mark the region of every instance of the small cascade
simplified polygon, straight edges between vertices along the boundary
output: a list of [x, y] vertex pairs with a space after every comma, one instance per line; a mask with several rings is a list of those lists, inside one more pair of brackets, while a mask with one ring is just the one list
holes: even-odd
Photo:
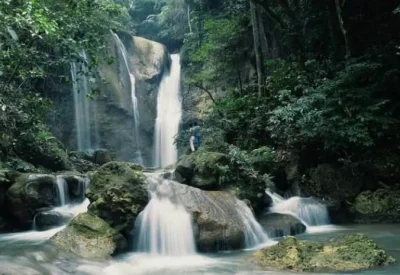
[[140, 117], [139, 114], [138, 101], [136, 95], [136, 80], [134, 75], [130, 68], [129, 63], [128, 53], [123, 43], [119, 37], [116, 33], [112, 33], [116, 43], [120, 50], [126, 69], [129, 74], [130, 85], [131, 91], [131, 95], [132, 107], [134, 119], [134, 134], [137, 148], [136, 155], [134, 158], [135, 162], [142, 164], [143, 162], [142, 153], [140, 149], [141, 144], [139, 132]]
[[330, 221], [328, 211], [326, 205], [323, 204], [312, 198], [292, 197], [286, 200], [277, 194], [273, 193], [266, 189], [266, 194], [272, 198], [273, 204], [271, 208], [270, 207], [270, 212], [277, 213], [290, 214], [296, 217], [300, 220], [307, 226], [315, 226], [326, 225], [330, 224]]
[[139, 216], [137, 220], [136, 227], [139, 233], [136, 248], [137, 252], [143, 252], [157, 255], [180, 256], [184, 256], [191, 255], [196, 253], [193, 229], [191, 216], [175, 195], [169, 181], [165, 180], [161, 180], [154, 179], [150, 184], [149, 191], [151, 199], [147, 206]]
[[175, 136], [178, 134], [181, 117], [181, 101], [180, 97], [181, 73], [180, 56], [174, 53], [171, 57], [171, 68], [163, 77], [159, 87], [157, 103], [157, 117], [155, 127], [155, 167], [165, 167], [176, 162], [178, 154], [177, 149], [174, 143]]
[[255, 218], [251, 209], [247, 206], [245, 202], [236, 199], [236, 210], [241, 220], [244, 227], [245, 241], [245, 245], [247, 249], [255, 248], [256, 247], [267, 242], [269, 240], [268, 236], [265, 232], [262, 227]]
[[77, 140], [77, 149], [80, 151], [85, 151], [90, 150], [95, 148], [94, 143], [92, 140], [92, 136], [96, 136], [97, 129], [92, 129], [91, 122], [92, 116], [95, 112], [95, 102], [87, 98], [87, 95], [91, 93], [91, 89], [89, 79], [88, 80], [89, 71], [87, 66], [88, 62], [88, 58], [86, 53], [83, 49], [80, 55], [83, 61], [82, 63], [71, 62], [71, 69], [70, 67], [72, 80], [74, 101], [75, 117]]
[[56, 178], [56, 185], [59, 203], [61, 207], [69, 203], [69, 196], [68, 185], [66, 181], [62, 175], [57, 175]]

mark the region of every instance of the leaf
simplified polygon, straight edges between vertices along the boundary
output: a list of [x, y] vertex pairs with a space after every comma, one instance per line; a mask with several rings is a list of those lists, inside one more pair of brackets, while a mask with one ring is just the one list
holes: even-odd
[[6, 105], [2, 105], [1, 109], [3, 112], [6, 111], [7, 106]]
[[16, 32], [11, 28], [13, 27], [8, 26], [7, 28], [8, 32], [12, 38], [16, 41], [18, 41], [18, 36]]

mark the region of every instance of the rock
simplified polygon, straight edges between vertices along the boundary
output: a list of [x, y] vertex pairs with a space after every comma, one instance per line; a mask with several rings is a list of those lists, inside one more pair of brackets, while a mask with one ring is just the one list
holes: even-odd
[[42, 212], [37, 214], [34, 219], [34, 225], [35, 229], [39, 231], [43, 231], [48, 230], [52, 228], [61, 226], [68, 223], [69, 222], [73, 219], [73, 215], [71, 214], [67, 214], [54, 211], [50, 211], [46, 212]]
[[351, 221], [352, 216], [349, 210], [349, 201], [353, 201], [362, 190], [367, 190], [373, 187], [374, 183], [372, 182], [373, 178], [367, 175], [365, 171], [359, 171], [356, 169], [350, 173], [347, 172], [341, 167], [328, 164], [321, 164], [310, 171], [310, 175], [311, 181], [307, 181], [305, 185], [302, 185], [302, 190], [305, 196], [312, 196], [325, 199], [330, 204], [335, 207], [329, 207], [330, 212], [329, 213], [333, 222], [346, 222]]
[[85, 192], [88, 186], [90, 181], [88, 176], [86, 175], [79, 174], [70, 172], [71, 173], [67, 173], [59, 175], [60, 176], [67, 182], [68, 188], [69, 198], [70, 202], [82, 202], [85, 198]]
[[87, 172], [96, 170], [99, 166], [100, 165], [95, 164], [93, 155], [90, 154], [86, 152], [80, 152], [74, 151], [69, 153], [69, 157], [76, 171], [77, 171], [81, 173], [87, 173]]
[[171, 181], [170, 183], [176, 195], [185, 207], [192, 215], [195, 227], [195, 237], [198, 250], [202, 252], [214, 252], [224, 250], [240, 249], [244, 247], [245, 236], [244, 232], [245, 228], [241, 215], [238, 211], [246, 207], [245, 203], [240, 201], [231, 193], [220, 191], [205, 191], [175, 182]]
[[141, 171], [142, 167], [133, 163], [113, 162], [109, 162], [96, 171], [92, 177], [91, 183], [86, 193], [87, 198], [92, 202], [88, 207], [89, 212], [103, 219], [113, 228], [124, 235], [127, 239], [131, 239], [131, 232], [133, 228], [136, 217], [144, 208], [148, 201], [147, 183], [145, 177]]
[[287, 236], [291, 235], [291, 236], [300, 234], [306, 232], [306, 227], [303, 223], [293, 216], [291, 215], [275, 213], [271, 213], [264, 216], [260, 219], [260, 223], [270, 238], [271, 237], [280, 237]]
[[363, 192], [357, 196], [355, 202], [352, 207], [352, 211], [353, 211], [356, 217], [356, 221], [360, 223], [396, 223], [400, 222], [400, 190], [394, 190], [387, 188], [385, 189], [379, 189], [375, 192], [367, 191]]
[[39, 211], [40, 208], [53, 207], [57, 205], [57, 195], [55, 187], [55, 176], [43, 174], [22, 174], [17, 178], [15, 183], [7, 190], [7, 207], [10, 215], [11, 215], [23, 226], [30, 226], [34, 217]]
[[100, 150], [96, 150], [94, 154], [94, 163], [99, 165], [103, 165], [107, 163], [112, 161], [113, 159], [109, 150], [105, 149], [98, 149]]
[[298, 272], [348, 272], [388, 265], [395, 262], [394, 258], [388, 255], [373, 241], [362, 234], [348, 234], [340, 237], [327, 244], [309, 241], [304, 241], [298, 240], [294, 237], [286, 237], [274, 246], [257, 251], [251, 256], [251, 260], [268, 269], [287, 270]]
[[126, 249], [127, 243], [123, 236], [113, 229], [102, 219], [94, 215], [87, 213], [83, 213], [74, 218], [68, 226], [51, 238], [51, 242], [64, 250], [71, 252], [81, 257], [88, 259], [103, 259], [108, 258], [113, 255]]
[[174, 174], [174, 180], [179, 180], [183, 183], [187, 184], [191, 186], [200, 188], [204, 190], [218, 190], [221, 186], [221, 181], [220, 177], [222, 176], [220, 166], [229, 165], [229, 159], [227, 155], [221, 153], [215, 152], [211, 152], [200, 150], [188, 155], [184, 155], [180, 160], [176, 166]]

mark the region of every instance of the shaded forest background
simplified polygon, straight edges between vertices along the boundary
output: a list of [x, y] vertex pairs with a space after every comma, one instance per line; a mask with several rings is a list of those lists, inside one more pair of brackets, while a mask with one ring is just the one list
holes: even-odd
[[[15, 156], [37, 165], [51, 166], [52, 170], [67, 170], [69, 166], [66, 150], [51, 134], [43, 122], [49, 102], [46, 95], [58, 91], [60, 86], [70, 84], [69, 65], [71, 61], [82, 62], [79, 53], [83, 47], [90, 54], [92, 72], [95, 76], [98, 60], [106, 58], [102, 53], [108, 31], [125, 32], [158, 41], [166, 45], [171, 52], [181, 52], [185, 90], [195, 96], [205, 95], [211, 102], [200, 119], [204, 137], [203, 150], [227, 154], [248, 173], [268, 174], [282, 192], [297, 193], [335, 199], [345, 204], [363, 190], [374, 190], [382, 186], [396, 188], [400, 182], [400, 115], [400, 54], [400, 2], [393, 0], [131, 0], [109, 2], [105, 0], [72, 0], [60, 2], [53, 0], [5, 0], [0, 3], [0, 150], [4, 163]], [[184, 128], [177, 141], [179, 146], [187, 147], [187, 132]], [[225, 167], [218, 166], [221, 174], [230, 172]]]

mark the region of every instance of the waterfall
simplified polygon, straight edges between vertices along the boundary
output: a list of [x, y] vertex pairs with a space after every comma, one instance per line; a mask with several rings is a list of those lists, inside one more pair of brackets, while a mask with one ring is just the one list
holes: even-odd
[[276, 213], [289, 214], [293, 215], [303, 222], [307, 226], [314, 226], [327, 225], [330, 223], [329, 216], [326, 205], [319, 202], [312, 198], [292, 197], [286, 200], [280, 196], [267, 190], [266, 189], [266, 194], [271, 197], [273, 201], [273, 205], [270, 209], [271, 212]]
[[[83, 62], [78, 64], [74, 62], [71, 63], [71, 76], [72, 80], [74, 101], [75, 117], [77, 140], [77, 150], [82, 151], [89, 150], [94, 148], [91, 138], [92, 137], [91, 120], [91, 115], [93, 114], [94, 102], [87, 98], [87, 94], [91, 93], [90, 83], [88, 78], [89, 72], [87, 65], [88, 63], [88, 58], [86, 53], [83, 49], [80, 55], [83, 61]], [[93, 130], [96, 132], [96, 129]]]
[[142, 154], [140, 148], [141, 145], [139, 131], [139, 125], [140, 121], [138, 103], [136, 95], [136, 86], [135, 88], [136, 82], [135, 77], [133, 73], [130, 68], [129, 63], [128, 53], [123, 43], [119, 37], [116, 33], [112, 33], [116, 43], [120, 50], [122, 57], [124, 61], [124, 64], [129, 75], [130, 86], [131, 90], [131, 95], [132, 107], [134, 119], [134, 135], [137, 147], [136, 155], [134, 158], [135, 162], [142, 164], [143, 162]]
[[56, 185], [59, 202], [60, 206], [63, 206], [69, 203], [69, 198], [68, 185], [66, 181], [63, 177], [62, 175], [57, 175], [56, 178]]
[[250, 208], [242, 201], [236, 199], [236, 211], [241, 219], [242, 223], [244, 227], [245, 243], [246, 248], [250, 249], [258, 246], [265, 243], [269, 240], [268, 236], [265, 232], [262, 227], [257, 221], [254, 216]]
[[192, 218], [180, 201], [176, 197], [169, 181], [153, 179], [150, 185], [150, 201], [146, 207], [139, 216], [136, 223], [139, 233], [138, 241], [135, 249], [140, 252], [144, 252], [158, 255], [181, 256], [194, 254], [196, 253], [192, 222]]
[[171, 57], [171, 67], [168, 73], [165, 73], [159, 87], [157, 103], [157, 117], [155, 127], [155, 166], [160, 167], [164, 167], [172, 164], [176, 162], [178, 153], [174, 141], [175, 137], [178, 133], [179, 129], [179, 125], [181, 118], [181, 97], [180, 99], [181, 73], [180, 56], [174, 53]]

